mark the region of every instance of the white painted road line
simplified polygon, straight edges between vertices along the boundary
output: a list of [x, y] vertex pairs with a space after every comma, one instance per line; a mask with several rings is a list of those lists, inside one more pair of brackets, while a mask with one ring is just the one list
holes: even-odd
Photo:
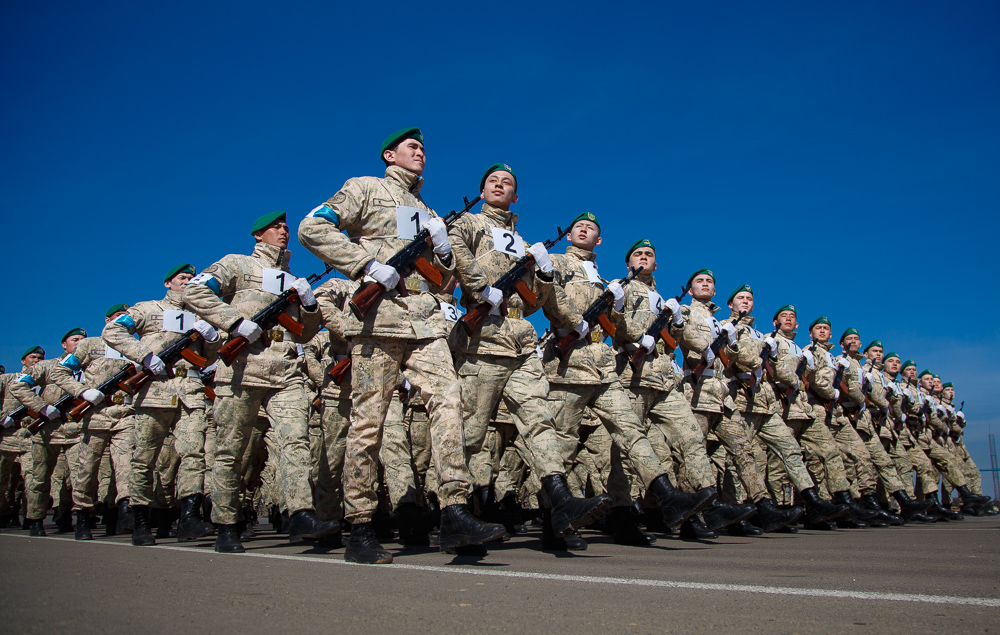
[[[968, 605], [988, 607], [1000, 607], [1000, 599], [969, 597], [806, 588], [672, 581], [664, 580], [554, 574], [517, 571], [502, 571], [457, 565], [453, 566], [440, 566], [401, 564], [379, 565], [362, 565], [331, 558], [321, 558], [298, 555], [285, 555], [248, 552], [243, 554], [231, 554], [221, 555], [203, 548], [159, 545], [141, 549], [178, 551], [218, 557], [239, 557], [294, 561], [341, 566], [367, 567], [372, 570], [388, 571], [402, 570], [491, 577], [579, 583], [601, 584], [693, 590], [714, 591], [861, 600], [910, 602], [955, 605]], [[76, 541], [72, 538], [47, 537], [36, 540], [73, 542], [82, 545], [104, 545], [132, 547], [130, 543], [103, 541]], [[1, 537], [32, 538], [26, 535], [5, 533]]]

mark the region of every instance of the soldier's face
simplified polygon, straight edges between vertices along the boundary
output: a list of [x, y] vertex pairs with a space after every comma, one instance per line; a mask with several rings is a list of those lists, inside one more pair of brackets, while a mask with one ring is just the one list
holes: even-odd
[[784, 333], [790, 333], [798, 328], [796, 312], [786, 310], [779, 313], [776, 320], [772, 323]]
[[954, 388], [953, 387], [943, 388], [943, 394], [947, 399], [951, 400], [954, 398], [955, 392]]
[[40, 361], [44, 360], [44, 353], [34, 352], [28, 355], [24, 358], [23, 363], [26, 368], [30, 368], [31, 367]]
[[573, 246], [586, 251], [592, 251], [597, 246], [601, 244], [600, 228], [594, 223], [587, 220], [580, 220], [575, 223], [571, 229], [569, 235], [570, 242]]
[[386, 150], [383, 155], [386, 162], [390, 165], [394, 165], [400, 167], [418, 175], [422, 174], [425, 168], [425, 157], [423, 144], [415, 139], [406, 139], [399, 144], [394, 150]]
[[866, 357], [876, 363], [880, 363], [882, 361], [883, 353], [883, 348], [876, 346], [872, 346], [874, 347], [869, 348], [866, 354]]
[[901, 365], [901, 361], [895, 357], [893, 357], [885, 361], [885, 368], [890, 374], [894, 374], [898, 373]]
[[255, 239], [260, 242], [278, 247], [282, 249], [287, 248], [289, 240], [289, 229], [287, 224], [284, 220], [279, 220], [266, 228], [254, 234]]
[[628, 266], [632, 271], [641, 266], [644, 268], [643, 273], [648, 275], [656, 271], [656, 258], [655, 251], [651, 248], [645, 247], [641, 247], [632, 252], [628, 261]]
[[72, 354], [75, 350], [78, 343], [86, 337], [78, 334], [71, 336], [62, 342], [62, 346], [67, 354]]
[[820, 323], [815, 325], [811, 330], [811, 334], [813, 338], [822, 343], [828, 342], [831, 336], [831, 329], [829, 325]]
[[907, 377], [909, 379], [915, 379], [917, 371], [914, 366], [909, 366], [902, 371], [903, 376]]
[[715, 281], [713, 277], [707, 274], [700, 274], [693, 279], [690, 292], [693, 297], [700, 300], [709, 300], [715, 296]]
[[189, 281], [193, 278], [192, 274], [185, 272], [177, 274], [164, 284], [165, 287], [171, 291], [177, 293], [181, 293], [184, 289]]
[[508, 172], [504, 171], [498, 171], [489, 175], [486, 180], [484, 189], [482, 192], [483, 199], [489, 204], [500, 209], [509, 210], [510, 206], [517, 202], [516, 186], [514, 177]]
[[859, 337], [861, 336], [852, 334], [845, 337], [842, 343], [842, 348], [846, 351], [857, 351], [860, 347], [861, 342]]
[[922, 387], [927, 390], [931, 390], [933, 387], [933, 377], [928, 375], [924, 375], [923, 377], [919, 379], [919, 382]]
[[940, 379], [940, 378], [935, 377], [933, 380], [933, 387], [936, 392], [940, 392], [942, 389], [942, 383]]
[[752, 313], [754, 302], [752, 293], [746, 291], [742, 291], [735, 296], [734, 295], [733, 301], [728, 304], [730, 308], [738, 312], [745, 312], [748, 314]]

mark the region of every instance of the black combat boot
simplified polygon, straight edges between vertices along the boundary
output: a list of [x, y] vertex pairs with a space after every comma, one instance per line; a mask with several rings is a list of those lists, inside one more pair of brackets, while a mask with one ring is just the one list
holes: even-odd
[[149, 546], [157, 544], [150, 529], [150, 507], [142, 505], [131, 506], [134, 525], [131, 541], [134, 546]]
[[93, 540], [93, 536], [89, 524], [89, 514], [87, 510], [77, 510], [77, 519], [75, 531], [75, 540]]
[[47, 536], [43, 526], [43, 519], [28, 519], [27, 521], [29, 525], [29, 536], [36, 537], [43, 537]]
[[274, 532], [277, 533], [281, 533], [282, 529], [281, 513], [278, 505], [273, 505], [269, 507], [268, 516], [268, 521], [271, 525]]
[[118, 511], [118, 522], [116, 528], [116, 534], [131, 534], [134, 529], [134, 518], [130, 503], [129, 498], [124, 498], [117, 503]]
[[932, 501], [932, 505], [928, 510], [929, 513], [937, 516], [941, 519], [947, 521], [955, 521], [962, 520], [963, 516], [959, 513], [955, 512], [948, 507], [943, 506], [939, 501], [939, 496], [937, 491], [926, 495], [926, 498]]
[[818, 494], [816, 486], [801, 491], [800, 494], [805, 503], [805, 509], [806, 511], [804, 521], [807, 524], [816, 524], [841, 517], [849, 511], [847, 505], [839, 505], [822, 499]]
[[714, 487], [708, 487], [694, 493], [686, 493], [675, 488], [670, 482], [666, 474], [658, 476], [650, 485], [648, 491], [653, 494], [661, 510], [664, 524], [673, 529], [680, 527], [690, 516], [699, 512], [716, 499], [717, 493]]
[[988, 505], [992, 499], [988, 496], [980, 495], [973, 493], [965, 486], [955, 488], [961, 498], [963, 507], [967, 506], [972, 507], [980, 507]]
[[428, 524], [423, 511], [417, 508], [416, 504], [411, 502], [397, 504], [395, 511], [397, 520], [399, 542], [404, 545], [416, 547], [429, 546], [429, 539], [428, 535], [431, 528]]
[[542, 549], [546, 551], [568, 551], [567, 543], [563, 537], [556, 535], [552, 528], [551, 519], [551, 510], [547, 508], [542, 508], [541, 529], [542, 527]]
[[375, 535], [374, 529], [370, 522], [353, 524], [348, 540], [344, 556], [345, 561], [366, 564], [387, 564], [393, 562], [393, 556], [381, 546]]
[[236, 525], [219, 525], [218, 527], [214, 550], [219, 553], [243, 553], [245, 550], [239, 539], [239, 532]]
[[288, 526], [289, 542], [294, 544], [306, 540], [315, 540], [339, 531], [340, 526], [338, 521], [320, 521], [312, 510], [299, 510], [292, 515]]
[[72, 515], [71, 511], [64, 510], [61, 508], [56, 508], [53, 517], [56, 524], [58, 533], [70, 533], [74, 531], [72, 520]]
[[477, 508], [477, 516], [485, 522], [498, 523], [503, 525], [508, 534], [512, 536], [518, 534], [518, 528], [523, 522], [519, 514], [509, 513], [499, 507], [495, 498], [495, 492], [492, 485], [487, 487], [481, 487], [474, 490], [473, 495]]
[[181, 513], [177, 528], [177, 536], [178, 542], [190, 541], [211, 535], [215, 532], [215, 526], [203, 520], [200, 514], [202, 506], [203, 495], [199, 493], [188, 496], [182, 500]]
[[506, 531], [502, 525], [493, 523], [485, 523], [474, 516], [465, 504], [453, 504], [443, 508], [441, 516], [440, 541], [441, 550], [453, 550], [466, 545], [475, 544], [481, 544], [502, 539]]
[[210, 521], [213, 504], [211, 495], [203, 496], [201, 508], [201, 517], [203, 520]]
[[[525, 523], [531, 516], [531, 512], [522, 508], [516, 496], [513, 492], [509, 492], [499, 501], [498, 505], [505, 513], [513, 515], [519, 519], [513, 530], [512, 535], [523, 534], [527, 531]], [[510, 527], [507, 531], [510, 532]]]
[[716, 499], [712, 501], [702, 509], [701, 514], [703, 520], [709, 531], [716, 532], [732, 524], [745, 520], [753, 515], [757, 512], [757, 508], [753, 505], [734, 505], [723, 503]]
[[280, 528], [277, 533], [288, 533], [288, 528], [290, 521], [289, 514], [290, 513], [286, 510], [281, 511], [279, 516], [280, 522]]
[[900, 516], [891, 513], [881, 506], [873, 494], [866, 494], [861, 497], [862, 501], [867, 509], [879, 511], [876, 519], [894, 526], [905, 525], [904, 519]]
[[866, 509], [857, 503], [852, 497], [849, 491], [845, 490], [833, 494], [835, 502], [845, 505], [849, 508], [849, 513], [857, 520], [865, 521], [876, 516], [878, 512]]
[[709, 540], [718, 538], [718, 533], [709, 529], [697, 514], [690, 517], [681, 525], [679, 535], [681, 539], [688, 540]]
[[775, 531], [789, 524], [793, 524], [802, 516], [804, 512], [803, 508], [796, 506], [786, 509], [779, 508], [771, 498], [764, 498], [756, 503], [756, 517], [762, 530], [767, 533]]
[[553, 533], [559, 537], [568, 536], [573, 530], [587, 526], [606, 515], [611, 508], [611, 500], [609, 496], [603, 494], [590, 498], [575, 498], [571, 495], [564, 475], [559, 474], [546, 477], [542, 479], [543, 488], [548, 497], [551, 507], [551, 520]]
[[640, 529], [635, 515], [629, 507], [612, 507], [610, 518], [613, 531], [613, 539], [616, 544], [635, 546], [648, 546], [656, 543], [656, 538]]
[[749, 521], [745, 520], [727, 526], [726, 528], [728, 535], [736, 537], [744, 537], [759, 536], [764, 534], [764, 530]]
[[899, 490], [891, 494], [900, 507], [900, 514], [904, 520], [908, 521], [915, 520], [922, 520], [918, 516], [931, 519], [923, 514], [933, 505], [933, 501], [928, 500], [918, 501], [911, 499], [904, 490]]
[[119, 515], [118, 506], [112, 505], [105, 509], [103, 517], [105, 528], [105, 536], [113, 536], [117, 534], [117, 527]]
[[567, 551], [586, 551], [589, 545], [579, 532], [574, 531], [574, 533], [564, 537], [563, 540], [565, 542]]

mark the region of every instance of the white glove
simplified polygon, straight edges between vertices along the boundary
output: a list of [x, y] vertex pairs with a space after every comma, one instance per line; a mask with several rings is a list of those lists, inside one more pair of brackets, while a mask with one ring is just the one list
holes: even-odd
[[14, 422], [12, 418], [8, 416], [5, 416], [2, 421], [2, 424], [0, 424], [4, 428], [9, 428], [13, 426]]
[[529, 254], [533, 257], [541, 272], [545, 273], [549, 273], [553, 271], [553, 267], [548, 253], [543, 243], [539, 242], [530, 246], [527, 250]]
[[728, 345], [731, 346], [735, 346], [737, 343], [737, 331], [735, 327], [732, 323], [727, 323], [722, 325], [722, 333], [726, 334]]
[[848, 359], [842, 357], [838, 361], [838, 365], [842, 367], [845, 371], [849, 371], [851, 367], [851, 365]]
[[956, 417], [961, 421], [965, 421], [965, 415], [963, 411], [960, 411], [956, 413]]
[[776, 341], [773, 337], [769, 336], [764, 339], [764, 346], [769, 350], [769, 355], [772, 359], [776, 359], [778, 354], [778, 345]]
[[60, 411], [51, 405], [47, 405], [42, 409], [41, 413], [43, 417], [50, 421], [59, 421], [62, 417]]
[[105, 396], [101, 391], [94, 388], [89, 388], [84, 390], [80, 397], [94, 406], [98, 406], [104, 402]]
[[542, 346], [536, 345], [536, 347], [535, 351], [539, 359], [544, 359], [543, 351], [541, 347]]
[[802, 350], [803, 356], [806, 360], [808, 368], [813, 370], [816, 368], [815, 363], [815, 358], [812, 352], [808, 350]]
[[640, 347], [644, 348], [647, 353], [652, 353], [655, 348], [656, 340], [651, 336], [647, 334], [643, 334], [638, 343]]
[[679, 326], [683, 325], [683, 316], [678, 301], [674, 298], [670, 298], [665, 303], [666, 308], [671, 309], [673, 326]]
[[235, 336], [243, 337], [251, 343], [253, 343], [262, 336], [262, 330], [256, 323], [251, 320], [244, 319], [239, 322], [234, 333]]
[[301, 303], [304, 307], [311, 307], [316, 305], [316, 300], [312, 290], [307, 280], [303, 278], [297, 278], [291, 285], [298, 295]]
[[623, 307], [625, 291], [620, 282], [614, 281], [607, 285], [607, 290], [613, 294], [615, 311], [622, 311]]
[[373, 260], [366, 264], [364, 270], [367, 275], [380, 284], [387, 290], [391, 290], [398, 284], [400, 277], [398, 272], [394, 267], [383, 264]]
[[448, 237], [447, 225], [439, 218], [435, 217], [428, 220], [425, 226], [429, 233], [432, 244], [432, 250], [437, 254], [441, 256], [450, 254], [452, 250]]
[[840, 393], [839, 389], [835, 389], [835, 394], [834, 401], [838, 401], [840, 397]]
[[192, 325], [192, 329], [199, 333], [207, 342], [215, 342], [219, 337], [218, 331], [207, 322], [199, 319]]
[[578, 333], [580, 339], [584, 339], [590, 332], [590, 325], [586, 321], [583, 321], [573, 330]]
[[151, 353], [145, 357], [143, 361], [143, 366], [154, 374], [158, 375], [163, 373], [165, 369], [165, 364], [156, 354]]
[[490, 286], [486, 286], [482, 291], [481, 294], [488, 303], [493, 307], [495, 307], [502, 303], [503, 299], [503, 294], [500, 290]]

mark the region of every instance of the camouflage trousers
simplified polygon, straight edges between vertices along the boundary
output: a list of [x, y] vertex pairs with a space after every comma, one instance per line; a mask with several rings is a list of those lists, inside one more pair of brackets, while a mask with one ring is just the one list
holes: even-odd
[[[695, 410], [694, 415], [707, 439], [706, 449], [715, 468], [716, 478], [720, 491], [724, 491], [724, 481], [728, 460], [732, 461], [733, 466], [745, 491], [747, 502], [756, 503], [768, 496], [763, 477], [753, 456], [751, 441], [746, 424], [740, 412], [725, 409], [725, 412], [708, 412]], [[713, 434], [719, 440], [715, 442], [709, 434]]]
[[276, 464], [276, 480], [280, 485], [289, 514], [314, 509], [310, 471], [311, 467], [308, 430], [309, 402], [305, 389], [300, 383], [279, 389], [233, 385], [219, 385], [213, 413], [216, 424], [216, 453], [212, 477], [214, 490], [213, 495], [212, 522], [231, 526], [237, 522], [243, 506], [241, 499], [244, 459], [262, 407], [270, 421], [274, 447], [268, 458]]
[[858, 415], [856, 422], [856, 431], [868, 450], [870, 458], [875, 469], [880, 483], [884, 492], [891, 493], [903, 489], [903, 484], [896, 470], [895, 463], [885, 450], [877, 433], [870, 412], [866, 410]]
[[539, 478], [565, 473], [555, 421], [547, 400], [549, 387], [542, 363], [535, 352], [515, 358], [456, 353], [455, 364], [462, 386], [462, 413], [466, 446], [465, 450], [475, 487], [488, 487], [495, 477], [489, 452], [484, 452], [483, 447], [489, 425], [501, 400], [514, 419], [518, 434], [530, 451], [524, 458]]
[[[285, 503], [282, 484], [278, 472], [277, 445], [274, 439], [275, 433], [268, 418], [259, 414], [250, 430], [246, 449], [238, 461], [240, 474], [239, 489], [236, 497], [239, 502], [238, 516], [239, 520], [245, 520], [244, 510], [249, 507], [253, 507], [259, 516], [266, 514], [271, 506], [276, 505], [281, 509], [287, 510]], [[212, 476], [207, 482], [214, 482], [214, 465]], [[310, 469], [310, 479], [314, 475]]]
[[[628, 389], [634, 413], [648, 428], [650, 441], [663, 462], [667, 463], [675, 455], [679, 457], [678, 477], [683, 472], [684, 479], [694, 491], [715, 485], [713, 470], [706, 451], [705, 432], [680, 388], [665, 392], [649, 388], [631, 387]], [[678, 479], [672, 479], [676, 484]]]
[[[36, 437], [33, 441], [31, 449], [32, 459], [32, 477], [28, 484], [27, 497], [27, 518], [31, 520], [44, 519], [50, 507], [49, 498], [51, 494], [56, 507], [66, 512], [70, 511], [72, 504], [72, 485], [79, 477], [78, 442], [70, 445], [46, 443]], [[58, 472], [56, 463], [61, 463], [68, 477], [64, 479]]]
[[342, 483], [346, 449], [346, 442], [350, 421], [351, 403], [349, 399], [337, 399], [323, 398], [320, 411], [320, 426], [310, 429], [311, 433], [318, 433], [315, 440], [311, 439], [312, 460], [314, 468], [314, 502], [317, 516], [323, 521], [340, 520], [344, 517]]
[[876, 493], [877, 481], [876, 472], [869, 451], [857, 432], [850, 418], [845, 415], [838, 417], [831, 417], [827, 424], [837, 443], [843, 460], [850, 486], [850, 494], [856, 498], [863, 495]]
[[[946, 448], [961, 461], [960, 468], [966, 477], [967, 481], [966, 487], [974, 494], [982, 495], [982, 480], [981, 473], [978, 467], [971, 457], [963, 443], [956, 444], [950, 440]], [[946, 478], [942, 483], [941, 493], [949, 499], [952, 499], [954, 488]]]
[[935, 493], [939, 490], [939, 484], [941, 476], [925, 452], [918, 447], [913, 446], [907, 449], [907, 454], [912, 464], [916, 479], [916, 485], [915, 489], [918, 498]]
[[[928, 471], [924, 462], [919, 465], [914, 461], [919, 480], [929, 482], [932, 478], [936, 489], [941, 476], [948, 480], [954, 488], [967, 486], [967, 481], [964, 473], [961, 468], [962, 461], [948, 450], [939, 442], [931, 438], [926, 431], [918, 435], [916, 449], [924, 454], [929, 460], [933, 468], [933, 472]], [[929, 493], [935, 490], [928, 490], [929, 484], [924, 484], [923, 489], [924, 493]]]
[[32, 469], [32, 455], [30, 451], [15, 451], [1, 450], [0, 455], [0, 514], [10, 514], [21, 511], [17, 508], [15, 468], [19, 463], [20, 480], [24, 483], [23, 488], [27, 491]]
[[[504, 447], [502, 452], [497, 452], [499, 459], [494, 467], [497, 474], [494, 484], [496, 497], [499, 501], [510, 494], [521, 500], [521, 493], [529, 474], [528, 464], [523, 458], [528, 451], [523, 441], [516, 432], [516, 426], [509, 424], [496, 424], [497, 434], [507, 438], [503, 443], [498, 443], [498, 447]], [[568, 480], [571, 475], [567, 474]]]
[[387, 411], [396, 394], [399, 372], [413, 386], [426, 406], [429, 418], [432, 458], [440, 480], [439, 494], [442, 506], [465, 503], [470, 490], [471, 477], [465, 459], [462, 417], [461, 388], [446, 339], [418, 340], [404, 340], [359, 337], [354, 338], [351, 356], [353, 360], [351, 425], [348, 431], [344, 485], [346, 519], [352, 523], [368, 522], [377, 508], [378, 458]]
[[[802, 449], [780, 414], [743, 413], [752, 439], [756, 440], [780, 459], [789, 480], [797, 492], [807, 489], [815, 485], [803, 461]], [[760, 457], [757, 462], [761, 472], [765, 473], [767, 462], [767, 451], [754, 453]]]
[[896, 436], [892, 438], [882, 438], [883, 447], [891, 458], [893, 462], [905, 493], [910, 497], [914, 497], [914, 466], [904, 442], [902, 438]]
[[131, 457], [134, 450], [134, 422], [117, 430], [85, 430], [78, 445], [80, 472], [78, 480], [74, 483], [73, 496], [73, 511], [88, 510], [94, 507], [98, 500], [99, 484], [103, 464], [107, 454], [113, 471], [109, 480], [114, 482], [104, 486], [106, 490], [114, 486], [118, 491], [113, 503], [128, 497], [128, 486], [131, 469]]
[[379, 453], [379, 460], [383, 468], [383, 479], [388, 495], [390, 503], [394, 509], [401, 503], [416, 503], [418, 499], [417, 487], [412, 457], [411, 441], [404, 417], [405, 405], [397, 398], [393, 398], [389, 405], [383, 427], [382, 441]]
[[[205, 473], [204, 441], [207, 424], [203, 408], [189, 408], [182, 403], [176, 408], [159, 408], [137, 407], [135, 417], [135, 449], [132, 456], [128, 493], [132, 505], [159, 506], [163, 505], [172, 506], [174, 499], [174, 483], [163, 483], [164, 479], [171, 481], [172, 462], [163, 462], [172, 458], [169, 454], [161, 457], [164, 442], [172, 434], [174, 438], [173, 450], [179, 455], [176, 489], [181, 499], [203, 492]], [[155, 473], [161, 473], [160, 497], [156, 495]]]
[[628, 396], [619, 381], [615, 380], [609, 383], [590, 385], [552, 383], [548, 400], [554, 416], [559, 437], [565, 471], [571, 470], [578, 454], [581, 424], [588, 406], [609, 433], [613, 442], [611, 454], [611, 469], [608, 479], [608, 492], [616, 506], [628, 506], [632, 502], [630, 480], [623, 467], [623, 455], [645, 491], [657, 477], [667, 473], [668, 469], [654, 451], [645, 433], [644, 427], [635, 414]]
[[[579, 430], [580, 444], [576, 457], [576, 461], [567, 475], [568, 485], [576, 497], [586, 497], [607, 493], [611, 467], [611, 458], [613, 443], [611, 437], [606, 428], [596, 418], [593, 426], [588, 418]], [[627, 475], [633, 483], [633, 489], [639, 487], [637, 480], [626, 465]], [[630, 491], [630, 496], [636, 497], [641, 496], [641, 492]]]
[[803, 451], [803, 460], [822, 496], [828, 499], [832, 493], [849, 490], [850, 486], [845, 466], [836, 441], [824, 421], [825, 411], [822, 406], [814, 407], [814, 413], [820, 418], [812, 419], [786, 419], [785, 423], [789, 427]]

